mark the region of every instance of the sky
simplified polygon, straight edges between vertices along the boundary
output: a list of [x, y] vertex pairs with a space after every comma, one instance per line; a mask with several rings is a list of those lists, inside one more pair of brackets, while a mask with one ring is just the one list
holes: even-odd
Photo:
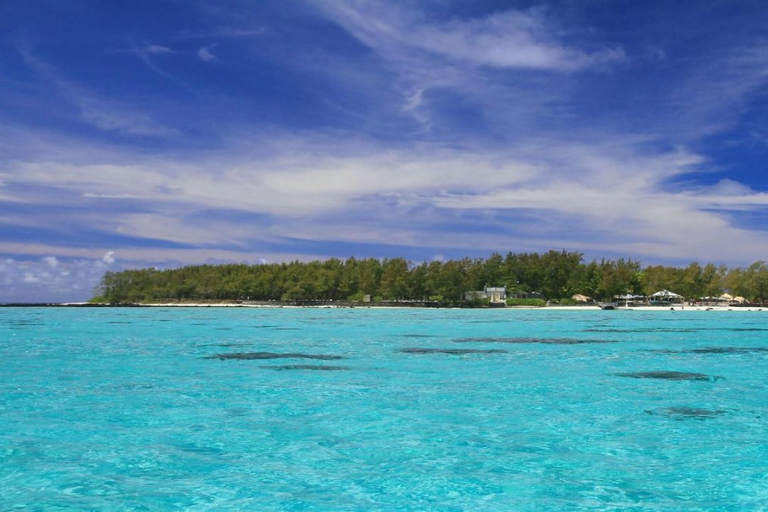
[[413, 262], [555, 249], [583, 252], [585, 260], [624, 257], [650, 264], [684, 265], [694, 261], [742, 267], [768, 256], [768, 7], [759, 0], [666, 1], [570, 0], [540, 2], [485, 0], [5, 0], [0, 2], [0, 302], [75, 301], [89, 298], [104, 271], [226, 262], [260, 263], [350, 257], [404, 257]]

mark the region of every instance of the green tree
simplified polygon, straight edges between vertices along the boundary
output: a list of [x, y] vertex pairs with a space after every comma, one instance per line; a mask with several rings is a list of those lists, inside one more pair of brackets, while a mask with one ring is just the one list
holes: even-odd
[[395, 300], [408, 298], [410, 294], [408, 283], [409, 262], [402, 258], [385, 259], [382, 264], [380, 284], [380, 293], [386, 300]]

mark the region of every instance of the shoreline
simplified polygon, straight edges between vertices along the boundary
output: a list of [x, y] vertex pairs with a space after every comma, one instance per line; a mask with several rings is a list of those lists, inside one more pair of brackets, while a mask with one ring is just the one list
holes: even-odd
[[[377, 305], [364, 303], [356, 304], [332, 304], [251, 303], [208, 302], [160, 303], [110, 304], [102, 303], [75, 302], [65, 302], [61, 303], [8, 303], [0, 304], [0, 308], [6, 307], [63, 307], [86, 308], [215, 308], [229, 308], [274, 309], [279, 308], [306, 309], [469, 309], [501, 311], [506, 310], [541, 310], [564, 311], [605, 311], [596, 305], [570, 306], [516, 306], [481, 308], [469, 308], [398, 304]], [[698, 311], [709, 312], [768, 312], [768, 307], [756, 306], [676, 306], [633, 306], [629, 307], [617, 306], [613, 311], [676, 312]]]

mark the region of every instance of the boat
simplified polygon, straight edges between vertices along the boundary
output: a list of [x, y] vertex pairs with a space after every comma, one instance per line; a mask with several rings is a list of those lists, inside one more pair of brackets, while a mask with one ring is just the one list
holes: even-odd
[[611, 303], [597, 302], [598, 306], [603, 310], [615, 310], [616, 308], [616, 303], [610, 302]]

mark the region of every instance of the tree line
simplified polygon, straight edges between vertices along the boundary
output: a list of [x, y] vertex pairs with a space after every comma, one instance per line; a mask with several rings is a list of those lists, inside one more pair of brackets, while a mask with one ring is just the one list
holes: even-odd
[[660, 266], [642, 266], [638, 260], [621, 259], [584, 262], [582, 253], [552, 250], [545, 253], [495, 253], [486, 258], [426, 262], [414, 264], [402, 258], [331, 259], [320, 261], [249, 265], [243, 264], [199, 265], [160, 270], [152, 268], [105, 273], [93, 300], [115, 303], [133, 302], [211, 300], [233, 301], [244, 300], [269, 301], [362, 300], [365, 294], [377, 301], [428, 300], [449, 303], [463, 302], [467, 292], [490, 286], [506, 286], [509, 294], [539, 293], [551, 300], [566, 299], [575, 294], [583, 294], [598, 300], [608, 300], [625, 293], [648, 295], [662, 289], [671, 290], [688, 298], [720, 295], [726, 291], [735, 296], [742, 296], [754, 303], [764, 303], [768, 297], [768, 265], [761, 260], [743, 269], [693, 262], [684, 267]]

